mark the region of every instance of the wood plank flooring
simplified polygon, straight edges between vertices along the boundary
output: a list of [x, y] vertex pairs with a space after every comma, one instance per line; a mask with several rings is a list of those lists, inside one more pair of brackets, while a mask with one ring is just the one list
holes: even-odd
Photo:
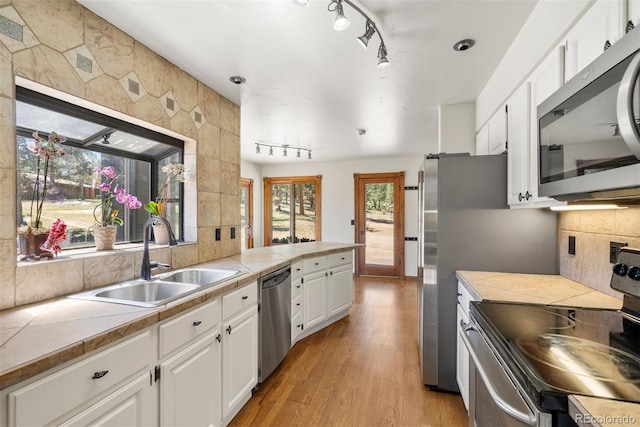
[[421, 383], [417, 342], [417, 309], [415, 280], [357, 278], [355, 282], [355, 300], [349, 316], [297, 343], [291, 350], [281, 365], [254, 394], [252, 398], [231, 423], [231, 427], [254, 426], [468, 426], [468, 419], [460, 395], [428, 391]]

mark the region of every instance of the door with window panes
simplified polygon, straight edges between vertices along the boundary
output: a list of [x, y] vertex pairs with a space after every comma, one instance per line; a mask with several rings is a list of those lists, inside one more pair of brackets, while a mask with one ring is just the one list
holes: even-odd
[[284, 244], [317, 241], [321, 239], [320, 224], [321, 176], [264, 178], [264, 198], [265, 202], [264, 221], [264, 246]]

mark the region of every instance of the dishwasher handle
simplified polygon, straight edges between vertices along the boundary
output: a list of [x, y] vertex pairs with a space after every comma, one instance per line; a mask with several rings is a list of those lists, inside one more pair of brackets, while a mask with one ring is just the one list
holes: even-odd
[[261, 289], [268, 289], [279, 285], [289, 279], [291, 275], [290, 267], [287, 267], [286, 269], [278, 271], [269, 275], [264, 277], [261, 282]]
[[513, 407], [500, 396], [489, 376], [482, 366], [476, 353], [467, 334], [468, 331], [473, 331], [479, 333], [475, 326], [465, 324], [460, 321], [460, 335], [474, 363], [476, 369], [480, 375], [491, 397], [499, 408], [512, 417], [521, 422], [531, 426], [537, 425], [537, 416], [523, 412]]

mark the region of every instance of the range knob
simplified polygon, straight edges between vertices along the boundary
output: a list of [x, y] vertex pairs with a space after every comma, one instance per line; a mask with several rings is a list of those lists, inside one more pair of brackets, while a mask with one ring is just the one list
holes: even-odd
[[630, 268], [628, 273], [628, 277], [635, 281], [640, 281], [640, 267], [635, 266]]
[[628, 272], [629, 269], [627, 265], [620, 263], [618, 263], [613, 266], [613, 271], [616, 275], [621, 276], [626, 276]]

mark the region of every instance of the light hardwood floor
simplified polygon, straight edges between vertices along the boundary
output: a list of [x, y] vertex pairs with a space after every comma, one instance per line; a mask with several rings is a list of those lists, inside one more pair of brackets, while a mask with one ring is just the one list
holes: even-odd
[[355, 301], [349, 316], [297, 343], [291, 350], [281, 365], [255, 393], [249, 402], [234, 419], [230, 426], [458, 426], [468, 426], [468, 420], [460, 395], [428, 391], [421, 383], [418, 357], [416, 285], [414, 280], [405, 280], [358, 278], [355, 283]]

